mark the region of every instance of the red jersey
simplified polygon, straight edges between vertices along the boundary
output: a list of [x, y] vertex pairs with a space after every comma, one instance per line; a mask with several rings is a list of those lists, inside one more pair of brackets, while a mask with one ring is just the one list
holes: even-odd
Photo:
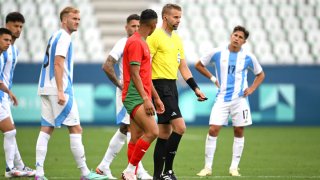
[[127, 41], [123, 53], [123, 81], [122, 100], [129, 114], [130, 114], [132, 110], [135, 106], [144, 103], [142, 98], [135, 87], [133, 82], [130, 77], [130, 65], [139, 65], [140, 67], [139, 75], [140, 75], [144, 89], [150, 100], [152, 96], [151, 90], [152, 92], [152, 85], [151, 72], [152, 74], [151, 59], [150, 52], [147, 44], [142, 38], [138, 32], [135, 32]]

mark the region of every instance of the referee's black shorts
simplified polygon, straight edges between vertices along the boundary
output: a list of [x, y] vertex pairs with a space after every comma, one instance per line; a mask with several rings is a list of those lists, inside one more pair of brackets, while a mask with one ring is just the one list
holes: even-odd
[[153, 80], [153, 84], [165, 107], [165, 112], [162, 114], [157, 114], [158, 118], [158, 124], [169, 124], [171, 120], [182, 117], [178, 104], [178, 93], [176, 84], [176, 80], [162, 79], [156, 79], [158, 80]]

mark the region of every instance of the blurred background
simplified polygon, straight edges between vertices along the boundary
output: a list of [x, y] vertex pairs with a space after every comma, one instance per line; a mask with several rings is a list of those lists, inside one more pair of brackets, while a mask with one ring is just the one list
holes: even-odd
[[[47, 41], [52, 33], [60, 28], [59, 14], [61, 9], [68, 5], [74, 6], [80, 9], [81, 16], [80, 29], [72, 35], [75, 61], [74, 80], [75, 84], [74, 89], [80, 113], [82, 124], [108, 124], [113, 125], [115, 121], [115, 88], [102, 71], [101, 66], [116, 41], [125, 36], [125, 29], [126, 17], [133, 13], [139, 14], [143, 10], [149, 8], [153, 9], [159, 14], [158, 25], [161, 26], [161, 9], [167, 3], [175, 3], [181, 6], [183, 14], [177, 33], [182, 37], [187, 61], [191, 70], [201, 89], [210, 98], [205, 102], [197, 102], [194, 94], [183, 80], [179, 80], [180, 104], [183, 116], [189, 125], [207, 125], [208, 121], [217, 90], [212, 82], [202, 77], [194, 68], [194, 63], [206, 52], [214, 47], [227, 44], [234, 26], [243, 24], [250, 32], [250, 36], [243, 48], [248, 49], [254, 53], [263, 67], [267, 77], [264, 82], [249, 99], [254, 123], [258, 125], [320, 125], [320, 53], [320, 0], [170, 0], [42, 0], [0, 0], [0, 23], [3, 27], [5, 23], [5, 16], [12, 11], [20, 11], [25, 17], [26, 21], [22, 35], [15, 43], [19, 50], [19, 61], [15, 71], [13, 91], [18, 97], [20, 105], [12, 108], [13, 116], [16, 124], [29, 125], [40, 124], [40, 99], [37, 95], [37, 85]], [[253, 79], [253, 74], [249, 72], [249, 85]]]

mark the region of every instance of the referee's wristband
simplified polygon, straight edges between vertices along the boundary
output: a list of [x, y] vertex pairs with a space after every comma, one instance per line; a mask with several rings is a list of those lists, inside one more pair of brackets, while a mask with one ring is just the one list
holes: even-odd
[[200, 89], [195, 81], [193, 77], [192, 77], [190, 78], [185, 82], [190, 86], [190, 87], [194, 92], [196, 88], [199, 88]]
[[214, 83], [216, 83], [217, 80], [215, 76], [213, 76], [209, 79]]

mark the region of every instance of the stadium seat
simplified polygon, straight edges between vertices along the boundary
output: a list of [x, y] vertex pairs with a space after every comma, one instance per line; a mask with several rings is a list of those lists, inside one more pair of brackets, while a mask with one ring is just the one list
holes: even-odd
[[283, 26], [284, 30], [289, 31], [293, 29], [300, 29], [300, 24], [299, 19], [295, 18], [297, 17], [291, 16], [287, 16], [289, 17], [284, 17], [283, 22]]
[[186, 28], [184, 28], [180, 27], [180, 29], [179, 27], [177, 33], [179, 34], [183, 41], [184, 40], [190, 40], [191, 39], [191, 35], [190, 31]]
[[213, 4], [209, 4], [205, 6], [204, 7], [204, 14], [206, 18], [210, 20], [212, 18], [220, 18], [222, 16], [221, 12], [221, 8], [218, 6]]
[[293, 44], [299, 43], [302, 42], [302, 43], [306, 42], [306, 40], [305, 35], [303, 30], [299, 29], [290, 29], [292, 30], [288, 30], [286, 34], [287, 34], [287, 38], [290, 43]]
[[252, 4], [256, 5], [259, 6], [257, 5], [262, 6], [269, 5], [270, 3], [270, 1], [268, 0], [252, 0]]
[[205, 41], [199, 42], [199, 43], [197, 47], [198, 47], [198, 51], [200, 56], [202, 56], [209, 52], [213, 50], [214, 46], [212, 41], [208, 40], [203, 40]]
[[229, 4], [225, 5], [221, 7], [222, 9], [222, 13], [224, 17], [229, 19], [230, 20], [234, 19], [232, 18], [237, 18], [241, 15], [240, 14], [238, 6], [232, 5], [227, 5]]
[[311, 44], [313, 45], [310, 47], [312, 47], [311, 51], [313, 56], [317, 61], [318, 64], [320, 64], [320, 41], [313, 41], [315, 42]]
[[42, 17], [43, 17], [51, 15], [55, 16], [55, 18], [57, 18], [56, 9], [53, 3], [52, 3], [48, 1], [49, 2], [44, 2], [39, 4], [38, 7], [39, 5], [38, 10], [39, 10], [38, 12], [41, 18]]
[[317, 42], [319, 42], [320, 40], [320, 35], [319, 37], [320, 32], [319, 28], [318, 30], [308, 31], [308, 33], [306, 33], [308, 42], [312, 44], [312, 43]]
[[216, 32], [212, 34], [213, 36], [213, 43], [218, 46], [221, 46], [219, 45], [227, 43], [229, 42], [229, 38], [230, 34], [226, 31], [224, 30], [220, 30], [218, 31], [214, 31]]
[[16, 1], [6, 1], [5, 3], [1, 3], [1, 13], [3, 16], [4, 17], [10, 12], [14, 11], [18, 11], [18, 9], [19, 11], [18, 6], [15, 2]]
[[281, 28], [281, 23], [280, 19], [275, 16], [270, 16], [272, 17], [267, 17], [269, 18], [265, 19], [265, 26], [264, 26], [267, 31], [269, 32], [273, 32], [275, 30], [282, 31]]
[[280, 6], [279, 5], [278, 13], [279, 17], [284, 20], [285, 19], [291, 17], [295, 17], [295, 11], [294, 6], [284, 4]]
[[260, 18], [257, 16], [250, 16], [252, 17], [244, 18], [245, 20], [246, 18], [245, 23], [246, 28], [250, 29], [248, 30], [251, 31], [255, 31], [257, 29], [262, 29], [263, 26], [261, 18]]
[[274, 31], [270, 31], [268, 34], [268, 39], [271, 43], [275, 44], [279, 41], [285, 41], [286, 39], [286, 35], [284, 31], [278, 29], [274, 29]]
[[[264, 20], [268, 20], [270, 18], [275, 17], [276, 19], [276, 7], [271, 5], [264, 5], [260, 4], [260, 17], [264, 19]], [[261, 2], [259, 1], [258, 1], [259, 3]]]
[[288, 43], [284, 41], [279, 41], [276, 43], [274, 43], [274, 52], [279, 63], [284, 64], [296, 64], [295, 59], [291, 52], [289, 43]]
[[267, 40], [267, 36], [266, 32], [262, 29], [258, 28], [259, 29], [254, 29], [251, 31], [250, 32], [249, 38], [252, 42], [253, 40], [253, 43], [259, 43], [263, 42], [263, 43]]
[[208, 29], [200, 29], [196, 31], [193, 33], [193, 35], [194, 39], [197, 44], [201, 43], [202, 42], [207, 40], [211, 40], [211, 35], [210, 37], [209, 31], [206, 30]]
[[20, 12], [26, 17], [28, 17], [28, 20], [34, 19], [38, 19], [36, 17], [37, 13], [36, 4], [30, 0], [26, 0], [28, 1], [23, 1], [23, 4], [20, 4]]
[[238, 17], [234, 17], [234, 18], [229, 19], [227, 23], [227, 26], [228, 32], [231, 32], [235, 26], [241, 25], [244, 26], [244, 24], [242, 18]]
[[183, 42], [184, 46], [184, 48], [186, 59], [188, 62], [189, 63], [193, 64], [200, 58], [198, 54], [197, 54], [195, 50], [196, 50], [195, 43], [189, 40]]
[[56, 16], [52, 15], [49, 14], [49, 15], [44, 16], [42, 19], [41, 23], [42, 27], [45, 27], [47, 33], [48, 32], [45, 37], [48, 37], [54, 32], [59, 29], [59, 19], [56, 18]]
[[241, 10], [241, 14], [244, 19], [251, 18], [255, 17], [260, 19], [258, 15], [258, 11], [257, 6], [251, 5], [246, 5], [242, 7]]
[[302, 19], [306, 18], [307, 17], [314, 17], [314, 7], [310, 5], [302, 4], [297, 8], [297, 16]]
[[305, 17], [301, 19], [301, 23], [302, 27], [305, 31], [308, 31], [319, 30], [319, 20], [312, 16], [308, 16], [310, 17]]
[[215, 31], [215, 30], [219, 29], [223, 29], [224, 31], [225, 27], [225, 20], [220, 16], [214, 16], [207, 20], [208, 23], [207, 26], [208, 24], [209, 28], [213, 34]]

